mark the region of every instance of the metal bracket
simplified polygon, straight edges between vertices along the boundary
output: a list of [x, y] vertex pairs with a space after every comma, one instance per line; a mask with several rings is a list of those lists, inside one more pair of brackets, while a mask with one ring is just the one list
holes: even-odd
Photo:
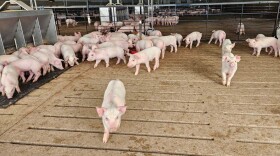
[[0, 55], [5, 55], [5, 53], [6, 55], [4, 46], [1, 34], [0, 35]]
[[26, 44], [22, 28], [21, 22], [19, 19], [18, 22], [17, 27], [15, 35], [15, 41], [17, 42], [15, 42], [17, 50], [22, 47], [25, 47], [26, 45]]
[[48, 44], [55, 44], [57, 41], [57, 32], [55, 22], [54, 15], [52, 12], [51, 16], [47, 30], [47, 32], [45, 38], [48, 42]]
[[33, 41], [34, 46], [37, 46], [43, 44], [42, 32], [41, 31], [39, 21], [37, 16], [37, 19], [36, 19], [32, 35]]

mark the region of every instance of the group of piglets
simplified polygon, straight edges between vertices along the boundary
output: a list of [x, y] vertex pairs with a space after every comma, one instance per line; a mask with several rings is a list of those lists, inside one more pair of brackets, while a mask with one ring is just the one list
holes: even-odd
[[[0, 55], [0, 90], [3, 96], [7, 96], [8, 99], [12, 98], [15, 91], [20, 92], [19, 81], [19, 77], [21, 78], [23, 83], [33, 80], [32, 82], [36, 82], [41, 75], [46, 75], [49, 71], [54, 71], [54, 67], [61, 70], [65, 68], [63, 67], [62, 62], [63, 60], [66, 67], [70, 66], [74, 66], [74, 64], [78, 64], [77, 60], [78, 60], [75, 53], [81, 51], [83, 45], [75, 42], [81, 38], [81, 33], [74, 33], [74, 36], [62, 36], [58, 35], [58, 42], [53, 45], [42, 45], [35, 47], [23, 47], [18, 50], [10, 55]], [[26, 72], [30, 73], [26, 80], [25, 73]], [[62, 57], [64, 59], [59, 59]]]
[[[166, 36], [162, 36], [161, 32], [157, 30], [147, 32], [151, 36], [147, 36], [143, 34], [131, 34], [127, 35], [121, 32], [112, 32], [105, 34], [105, 35], [97, 31], [92, 32], [81, 37], [77, 42], [83, 45], [82, 50], [83, 62], [86, 58], [88, 62], [89, 61], [96, 61], [94, 67], [95, 69], [101, 61], [104, 60], [106, 64], [106, 67], [109, 67], [109, 62], [110, 58], [117, 58], [117, 64], [119, 64], [121, 59], [126, 65], [126, 59], [125, 55], [129, 56], [129, 60], [127, 66], [130, 68], [136, 67], [135, 75], [138, 75], [140, 67], [140, 64], [145, 64], [149, 73], [151, 71], [149, 63], [150, 61], [155, 60], [153, 71], [159, 67], [159, 60], [161, 55], [163, 60], [165, 52], [167, 46], [171, 46], [171, 52], [177, 52], [177, 44], [181, 45], [182, 37], [180, 34], [173, 34]], [[129, 48], [133, 48], [134, 46], [137, 52], [138, 53], [132, 54], [129, 53]]]

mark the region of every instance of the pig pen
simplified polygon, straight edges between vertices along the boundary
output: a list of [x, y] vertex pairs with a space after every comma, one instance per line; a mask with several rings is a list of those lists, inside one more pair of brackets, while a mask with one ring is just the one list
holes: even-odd
[[[178, 49], [178, 53], [171, 53], [167, 52], [164, 60], [160, 60], [160, 67], [155, 71], [148, 73], [144, 65], [142, 65], [138, 76], [134, 76], [135, 68], [131, 69], [122, 63], [115, 65], [116, 59], [111, 59], [109, 68], [105, 68], [104, 61], [95, 69], [93, 68], [94, 62], [85, 62], [71, 68], [57, 78], [35, 90], [15, 104], [6, 109], [0, 109], [0, 155], [51, 155], [182, 155], [280, 155], [280, 111], [279, 96], [280, 84], [279, 79], [280, 69], [279, 58], [275, 58], [262, 52], [260, 57], [251, 56], [252, 49], [243, 43], [238, 43], [232, 52], [241, 56], [238, 70], [233, 79], [230, 87], [221, 86], [221, 49], [216, 45], [202, 42], [200, 46], [191, 50], [182, 47]], [[95, 106], [101, 106], [103, 95], [108, 83], [111, 79], [121, 79], [125, 85], [127, 93], [126, 100], [127, 110], [122, 119], [122, 123], [117, 132], [112, 134], [106, 144], [102, 143], [103, 131], [103, 125], [95, 110]]]

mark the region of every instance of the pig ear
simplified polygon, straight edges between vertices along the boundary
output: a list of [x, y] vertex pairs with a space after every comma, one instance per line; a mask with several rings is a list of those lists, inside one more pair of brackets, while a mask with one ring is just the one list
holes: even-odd
[[249, 42], [250, 38], [249, 38], [244, 41]]
[[222, 61], [225, 61], [229, 58], [227, 56], [223, 56]]
[[126, 112], [126, 108], [128, 107], [125, 106], [119, 106], [118, 109], [121, 113], [122, 114], [124, 114]]
[[240, 62], [241, 58], [240, 56], [236, 55], [235, 57], [237, 62]]
[[96, 110], [97, 112], [99, 117], [102, 117], [103, 116], [105, 111], [106, 111], [106, 109], [102, 107], [101, 108], [97, 107], [96, 106]]

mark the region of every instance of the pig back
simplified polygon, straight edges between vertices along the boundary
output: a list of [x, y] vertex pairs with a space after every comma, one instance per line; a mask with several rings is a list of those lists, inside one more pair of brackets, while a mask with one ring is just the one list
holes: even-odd
[[108, 85], [105, 91], [104, 98], [102, 105], [102, 107], [108, 108], [113, 106], [110, 104], [113, 104], [115, 106], [124, 106], [125, 104], [125, 95], [126, 93], [124, 85], [121, 80], [111, 80]]

